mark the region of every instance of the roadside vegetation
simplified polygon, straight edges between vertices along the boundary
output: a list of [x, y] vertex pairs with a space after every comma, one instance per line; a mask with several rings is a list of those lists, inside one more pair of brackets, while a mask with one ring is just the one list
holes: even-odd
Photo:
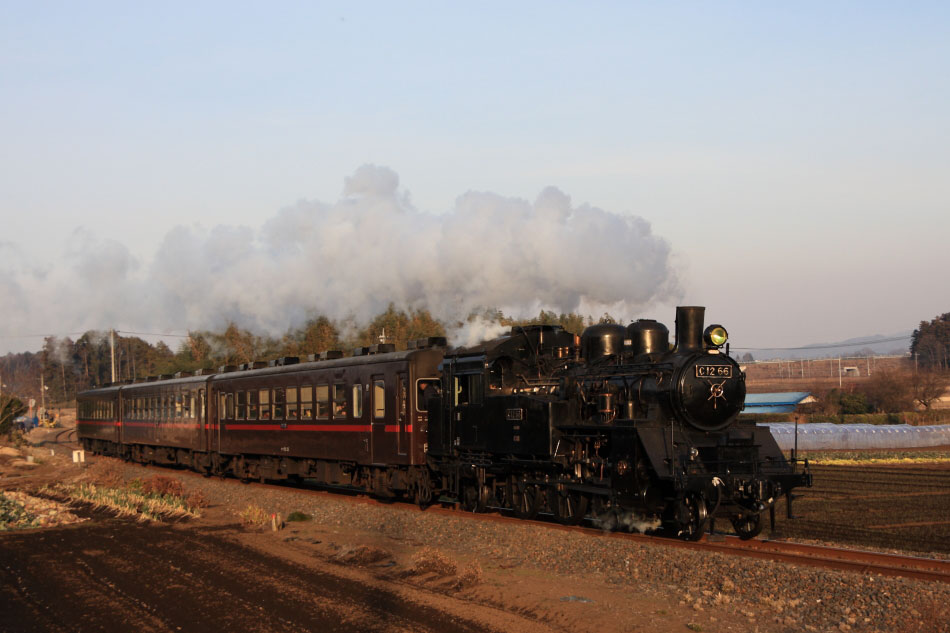
[[950, 463], [950, 451], [940, 450], [931, 451], [925, 450], [902, 450], [886, 451], [865, 450], [861, 451], [813, 451], [806, 454], [812, 464], [831, 466], [871, 465], [929, 465]]
[[38, 526], [39, 522], [36, 516], [31, 513], [26, 509], [24, 504], [5, 494], [0, 491], [0, 531], [29, 528]]
[[41, 488], [39, 494], [57, 498], [65, 498], [72, 503], [83, 503], [97, 509], [104, 509], [121, 516], [134, 518], [140, 521], [153, 521], [160, 522], [199, 517], [202, 509], [208, 505], [206, 498], [199, 490], [187, 494], [179, 480], [167, 476], [156, 475], [144, 480], [136, 479], [125, 481], [120, 472], [121, 467], [110, 460], [100, 460], [92, 467], [83, 481], [69, 483], [63, 482]]

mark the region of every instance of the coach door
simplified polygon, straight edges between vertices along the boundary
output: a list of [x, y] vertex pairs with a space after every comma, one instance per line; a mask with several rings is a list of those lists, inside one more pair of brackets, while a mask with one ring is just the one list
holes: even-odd
[[374, 463], [384, 463], [392, 457], [393, 450], [392, 445], [388, 440], [386, 431], [387, 413], [387, 390], [385, 375], [373, 375], [370, 382], [371, 404], [371, 435], [372, 451], [371, 458]]
[[208, 429], [209, 425], [206, 415], [206, 394], [205, 389], [198, 389], [196, 399], [193, 404], [195, 411], [195, 416], [198, 426], [199, 443], [198, 448], [199, 451], [206, 451], [210, 450], [210, 445], [208, 439], [209, 432]]
[[408, 379], [407, 372], [397, 372], [396, 399], [397, 433], [397, 451], [399, 455], [406, 455], [408, 451], [409, 441], [409, 435], [407, 426], [409, 417], [408, 404]]

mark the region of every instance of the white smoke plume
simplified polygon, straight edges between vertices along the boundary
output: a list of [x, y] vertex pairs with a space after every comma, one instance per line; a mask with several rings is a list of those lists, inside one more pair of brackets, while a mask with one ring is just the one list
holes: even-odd
[[510, 332], [510, 327], [480, 316], [476, 316], [451, 331], [448, 342], [450, 346], [458, 346], [465, 347], [475, 345], [482, 341], [490, 340]]
[[[0, 297], [5, 305], [17, 304], [20, 308], [4, 329], [61, 333], [112, 327], [170, 331], [222, 327], [228, 320], [261, 333], [280, 334], [315, 314], [364, 322], [393, 303], [399, 308], [427, 309], [445, 322], [462, 321], [472, 312], [495, 307], [512, 316], [533, 316], [541, 309], [597, 315], [609, 310], [614, 316], [636, 318], [644, 307], [677, 298], [679, 292], [667, 241], [652, 234], [650, 224], [640, 217], [612, 213], [586, 205], [574, 206], [569, 197], [554, 187], [543, 190], [534, 202], [489, 193], [469, 192], [459, 197], [453, 208], [439, 216], [415, 210], [396, 173], [385, 167], [363, 166], [345, 180], [343, 195], [337, 202], [302, 201], [281, 210], [258, 229], [222, 225], [209, 229], [179, 226], [169, 231], [152, 262], [140, 262], [121, 244], [96, 239], [93, 228], [77, 230], [63, 266], [29, 267], [2, 253]], [[472, 332], [453, 337], [457, 342], [468, 343], [481, 325], [470, 325]], [[4, 242], [0, 251], [15, 248]]]
[[655, 532], [663, 525], [661, 519], [641, 516], [632, 511], [623, 510], [625, 511], [609, 511], [593, 519], [593, 524], [606, 532], [619, 531], [634, 532], [644, 534]]

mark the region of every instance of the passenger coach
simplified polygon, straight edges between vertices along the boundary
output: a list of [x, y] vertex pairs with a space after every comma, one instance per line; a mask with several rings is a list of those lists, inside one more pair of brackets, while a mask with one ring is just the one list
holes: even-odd
[[85, 392], [78, 398], [78, 432], [85, 449], [141, 462], [184, 465], [204, 472], [250, 479], [313, 478], [327, 483], [359, 485], [383, 496], [410, 491], [420, 501], [427, 501], [432, 489], [425, 472], [427, 417], [423, 392], [437, 384], [445, 339], [438, 337], [417, 341], [408, 351], [396, 352], [386, 343], [358, 349], [347, 359], [339, 352], [326, 352], [301, 363], [297, 357], [223, 367], [213, 374], [207, 369], [197, 375], [178, 374], [136, 383], [113, 385]]

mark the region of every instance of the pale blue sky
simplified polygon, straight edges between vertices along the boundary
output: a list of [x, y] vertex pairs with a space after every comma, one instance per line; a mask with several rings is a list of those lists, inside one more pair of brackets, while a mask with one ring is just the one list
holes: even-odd
[[[643, 217], [671, 245], [686, 303], [708, 305], [711, 318], [727, 323], [736, 345], [786, 346], [905, 330], [950, 309], [947, 253], [950, 229], [950, 9], [947, 3], [804, 2], [798, 3], [268, 3], [96, 3], [3, 2], [0, 6], [0, 240], [21, 244], [0, 252], [49, 270], [77, 227], [125, 244], [145, 269], [164, 236], [176, 225], [260, 225], [299, 198], [335, 202], [347, 176], [366, 163], [390, 167], [421, 212], [444, 213], [470, 189], [530, 200], [551, 184], [579, 203]], [[66, 320], [42, 326], [54, 333], [72, 331]], [[648, 316], [673, 321], [667, 305]], [[35, 347], [0, 340], [0, 350]]]

